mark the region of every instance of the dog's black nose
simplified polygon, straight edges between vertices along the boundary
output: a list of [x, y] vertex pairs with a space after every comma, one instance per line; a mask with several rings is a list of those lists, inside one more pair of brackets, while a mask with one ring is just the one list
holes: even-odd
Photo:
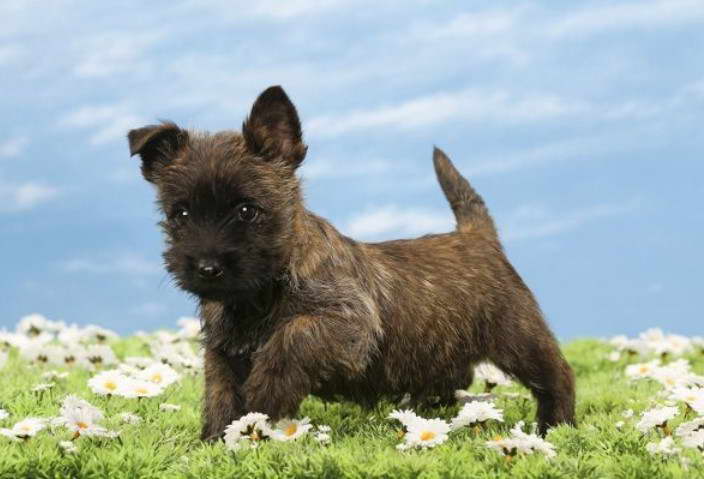
[[198, 262], [198, 272], [199, 276], [203, 279], [211, 280], [217, 278], [223, 274], [223, 270], [220, 264], [216, 260], [208, 259], [203, 259]]

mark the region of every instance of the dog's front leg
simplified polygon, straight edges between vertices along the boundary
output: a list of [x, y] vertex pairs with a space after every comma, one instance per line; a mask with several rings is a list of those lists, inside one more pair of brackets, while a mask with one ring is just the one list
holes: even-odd
[[352, 378], [362, 373], [367, 365], [374, 342], [371, 335], [367, 335], [359, 323], [345, 318], [308, 316], [300, 315], [286, 322], [272, 335], [264, 346], [253, 355], [251, 373], [244, 386], [247, 411], [266, 413], [273, 421], [286, 417], [293, 417], [306, 396], [335, 374]]
[[201, 440], [213, 441], [223, 437], [225, 428], [232, 422], [246, 413], [242, 391], [242, 386], [247, 376], [250, 367], [248, 358], [233, 358], [218, 349], [205, 349], [205, 390], [203, 420]]

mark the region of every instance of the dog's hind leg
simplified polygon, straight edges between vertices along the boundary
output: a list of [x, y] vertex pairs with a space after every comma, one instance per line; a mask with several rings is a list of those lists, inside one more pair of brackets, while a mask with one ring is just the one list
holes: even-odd
[[508, 325], [518, 326], [518, 330], [508, 331], [498, 335], [502, 339], [494, 344], [489, 359], [501, 369], [517, 379], [530, 390], [538, 402], [537, 417], [540, 435], [545, 435], [549, 428], [561, 424], [575, 425], [574, 405], [575, 401], [575, 386], [572, 370], [560, 352], [559, 346], [540, 316], [531, 321], [517, 322], [506, 321]]

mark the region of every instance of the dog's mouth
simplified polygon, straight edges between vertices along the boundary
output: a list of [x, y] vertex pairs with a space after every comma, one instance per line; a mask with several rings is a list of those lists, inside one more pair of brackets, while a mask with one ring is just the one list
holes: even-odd
[[256, 294], [256, 288], [252, 288], [252, 284], [233, 281], [221, 281], [213, 283], [201, 281], [197, 280], [185, 281], [180, 282], [180, 287], [186, 291], [199, 297], [205, 300], [222, 302], [239, 301], [247, 299]]

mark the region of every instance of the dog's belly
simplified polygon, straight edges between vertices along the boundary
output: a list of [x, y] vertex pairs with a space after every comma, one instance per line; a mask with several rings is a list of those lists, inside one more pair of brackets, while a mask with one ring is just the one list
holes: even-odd
[[345, 399], [366, 406], [371, 406], [383, 399], [395, 400], [408, 392], [416, 401], [433, 396], [452, 398], [455, 390], [467, 388], [471, 383], [473, 366], [480, 358], [475, 357], [466, 343], [460, 342], [452, 345], [424, 342], [422, 347], [402, 341], [386, 341], [381, 346], [378, 354], [361, 377], [351, 377], [337, 376], [319, 384], [313, 394], [327, 400]]

